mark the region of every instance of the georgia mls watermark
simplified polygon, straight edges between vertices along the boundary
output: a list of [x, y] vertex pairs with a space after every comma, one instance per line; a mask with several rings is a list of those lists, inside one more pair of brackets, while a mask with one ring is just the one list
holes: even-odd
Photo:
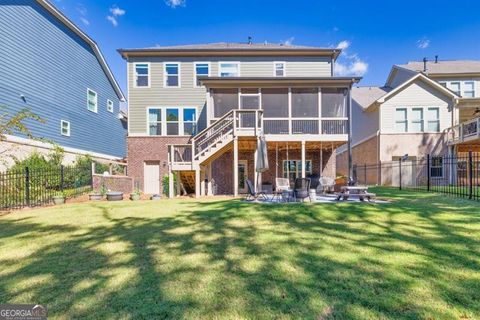
[[47, 320], [47, 310], [46, 306], [41, 305], [29, 304], [0, 304], [0, 320]]

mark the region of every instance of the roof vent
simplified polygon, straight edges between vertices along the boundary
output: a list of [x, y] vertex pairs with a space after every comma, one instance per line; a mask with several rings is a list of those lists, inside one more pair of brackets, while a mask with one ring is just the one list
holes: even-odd
[[252, 38], [250, 35], [248, 38], [248, 44], [251, 45], [252, 43]]
[[440, 56], [436, 55], [435, 56], [435, 63], [438, 63], [438, 57]]
[[424, 57], [423, 60], [423, 67], [424, 65], [423, 70], [423, 72], [426, 72], [427, 70], [427, 61], [428, 61], [426, 57]]

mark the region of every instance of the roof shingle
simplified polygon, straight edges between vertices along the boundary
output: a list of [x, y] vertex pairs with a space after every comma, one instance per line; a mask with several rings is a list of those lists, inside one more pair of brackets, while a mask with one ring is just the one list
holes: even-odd
[[[480, 61], [476, 60], [441, 60], [436, 63], [433, 61], [428, 61], [426, 73], [431, 75], [440, 74], [465, 74], [480, 73]], [[418, 72], [423, 72], [424, 68], [424, 64], [423, 61], [411, 61], [406, 64], [396, 65], [399, 67]]]

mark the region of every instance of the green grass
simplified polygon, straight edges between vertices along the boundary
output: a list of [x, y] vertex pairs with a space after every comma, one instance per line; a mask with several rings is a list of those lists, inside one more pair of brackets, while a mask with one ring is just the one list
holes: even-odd
[[146, 319], [480, 319], [480, 214], [479, 203], [426, 193], [416, 193], [391, 189], [375, 189], [377, 193], [393, 201], [388, 204], [357, 203], [265, 205], [232, 200], [197, 200], [192, 199], [112, 203], [87, 203], [16, 212], [0, 217], [0, 303], [43, 303], [49, 307], [50, 318]]

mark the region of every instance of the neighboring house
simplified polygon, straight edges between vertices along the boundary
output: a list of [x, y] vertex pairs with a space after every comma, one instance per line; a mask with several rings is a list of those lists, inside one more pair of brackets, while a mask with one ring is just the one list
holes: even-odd
[[[178, 180], [183, 183], [177, 186], [197, 195], [210, 194], [235, 194], [247, 192], [246, 178], [254, 181], [254, 185], [275, 185], [275, 177], [287, 177], [293, 183], [294, 179], [312, 174], [335, 177], [335, 149], [348, 142], [348, 115], [351, 86], [361, 79], [354, 77], [337, 77], [333, 75], [334, 63], [340, 53], [338, 49], [285, 45], [242, 43], [218, 43], [214, 44], [162, 47], [139, 49], [119, 49], [120, 54], [127, 60], [129, 101], [129, 129], [127, 142], [129, 174], [146, 194], [161, 193], [163, 176], [170, 174], [170, 191], [173, 191], [173, 173], [178, 172]], [[262, 131], [265, 135], [268, 150], [269, 170], [257, 175], [255, 171], [257, 159], [257, 138]]]
[[[459, 96], [424, 74], [394, 66], [386, 85], [382, 87], [357, 87], [352, 89], [352, 138], [351, 151], [353, 164], [359, 166], [380, 164], [398, 160], [408, 155], [407, 161], [421, 158], [428, 154], [441, 155], [448, 153], [447, 132], [452, 126], [453, 111]], [[342, 174], [348, 174], [348, 150], [345, 146], [338, 149], [337, 154], [337, 173]], [[374, 184], [386, 184], [391, 183], [391, 174], [382, 174], [382, 170], [370, 170], [366, 182]], [[442, 159], [434, 158], [432, 166], [441, 166]]]
[[26, 107], [45, 120], [44, 125], [31, 120], [27, 122], [28, 127], [36, 138], [42, 138], [42, 141], [32, 140], [20, 135], [7, 137], [7, 141], [1, 143], [0, 150], [5, 151], [2, 156], [5, 160], [8, 155], [20, 158], [24, 157], [35, 149], [44, 153], [55, 144], [65, 148], [67, 161], [71, 161], [79, 154], [89, 154], [96, 158], [109, 160], [122, 159], [125, 154], [126, 121], [122, 119], [119, 103], [125, 100], [120, 88], [95, 42], [46, 0], [23, 0], [0, 3], [0, 30], [2, 30], [0, 50], [0, 105], [7, 106], [7, 112], [13, 114]]
[[434, 61], [410, 62], [404, 65], [394, 66], [390, 75], [387, 81], [387, 85], [394, 85], [397, 80], [408, 76], [409, 74], [422, 72], [432, 79], [454, 92], [460, 97], [456, 102], [452, 115], [452, 123], [453, 127], [448, 130], [448, 138], [447, 143], [453, 153], [463, 156], [470, 152], [480, 152], [480, 61], [464, 60], [459, 60], [443, 61], [436, 58]]

